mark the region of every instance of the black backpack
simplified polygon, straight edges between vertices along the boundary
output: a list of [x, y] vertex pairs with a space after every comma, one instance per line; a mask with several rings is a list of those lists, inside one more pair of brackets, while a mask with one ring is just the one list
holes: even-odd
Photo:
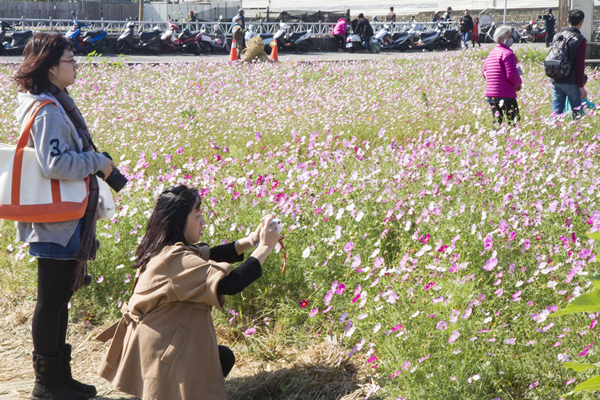
[[580, 35], [572, 33], [563, 32], [556, 37], [544, 61], [545, 74], [550, 78], [559, 80], [564, 79], [570, 74], [575, 62], [570, 56], [568, 43], [572, 40], [580, 41]]

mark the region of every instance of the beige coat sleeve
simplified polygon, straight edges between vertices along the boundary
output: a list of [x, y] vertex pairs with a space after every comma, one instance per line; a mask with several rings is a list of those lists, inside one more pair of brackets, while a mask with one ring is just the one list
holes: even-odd
[[167, 262], [170, 284], [176, 299], [181, 302], [194, 302], [203, 303], [220, 308], [224, 305], [225, 296], [221, 295], [217, 295], [217, 288], [219, 281], [229, 274], [232, 270], [231, 265], [224, 263], [218, 263], [211, 261], [207, 261], [202, 258], [198, 250], [188, 247], [182, 247], [173, 253]]

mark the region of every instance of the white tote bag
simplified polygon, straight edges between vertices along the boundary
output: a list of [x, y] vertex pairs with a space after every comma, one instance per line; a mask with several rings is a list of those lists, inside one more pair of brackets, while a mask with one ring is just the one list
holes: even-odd
[[[82, 218], [87, 208], [89, 192], [89, 177], [76, 181], [47, 179], [42, 173], [37, 158], [35, 149], [27, 147], [33, 123], [38, 112], [46, 105], [55, 103], [50, 100], [44, 100], [30, 118], [22, 133], [17, 146], [0, 144], [0, 219], [37, 223], [63, 222]], [[112, 205], [114, 214], [114, 202]]]

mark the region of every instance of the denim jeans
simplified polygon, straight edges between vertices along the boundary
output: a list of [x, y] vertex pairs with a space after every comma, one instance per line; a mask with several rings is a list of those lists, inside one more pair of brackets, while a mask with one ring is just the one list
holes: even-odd
[[370, 46], [371, 36], [366, 36], [365, 34], [365, 49], [366, 51], [370, 51]]
[[581, 113], [581, 96], [579, 86], [578, 84], [557, 83], [553, 81], [552, 86], [552, 114], [563, 114], [566, 100], [568, 99], [573, 110], [573, 117]]
[[471, 33], [469, 32], [464, 32], [466, 33], [461, 33], [461, 36], [463, 40], [464, 47], [467, 48], [468, 48], [468, 41], [469, 41], [471, 37]]
[[79, 222], [75, 230], [66, 247], [56, 243], [46, 242], [36, 242], [30, 243], [29, 250], [29, 255], [39, 258], [44, 258], [58, 260], [70, 260], [75, 259], [74, 255], [81, 241], [81, 233], [83, 226], [83, 218], [79, 220]]

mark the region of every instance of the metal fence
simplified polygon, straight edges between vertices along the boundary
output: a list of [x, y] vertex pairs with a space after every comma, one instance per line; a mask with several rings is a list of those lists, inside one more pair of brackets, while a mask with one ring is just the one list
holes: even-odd
[[[35, 32], [50, 31], [67, 32], [73, 21], [65, 19], [47, 19], [5, 18], [17, 31], [24, 30], [31, 30]], [[297, 22], [299, 23], [289, 23], [293, 32], [305, 31], [310, 29], [313, 35], [318, 36], [331, 35], [335, 24], [319, 22], [315, 23]], [[111, 34], [117, 34], [123, 31], [128, 21], [112, 21], [111, 20], [84, 20], [90, 29], [104, 28]], [[375, 32], [379, 31], [385, 24], [390, 25], [390, 32], [393, 33], [407, 29], [414, 23], [425, 29], [434, 29], [437, 24], [432, 22], [418, 22], [398, 22], [394, 23], [376, 22], [371, 23]], [[280, 27], [280, 22], [267, 22], [255, 21], [246, 23], [246, 26], [253, 25], [257, 33], [276, 33]], [[179, 21], [178, 24], [193, 31], [197, 31], [204, 27], [209, 30], [218, 22], [193, 22]], [[155, 22], [151, 20], [138, 23], [139, 30], [150, 30], [157, 25], [166, 30], [168, 22]], [[227, 36], [232, 36], [232, 26], [231, 21], [221, 22], [221, 26]], [[529, 22], [523, 21], [519, 22], [507, 23], [507, 25], [519, 28]], [[594, 29], [598, 29], [599, 21], [594, 21]], [[456, 22], [446, 24], [456, 27]]]

